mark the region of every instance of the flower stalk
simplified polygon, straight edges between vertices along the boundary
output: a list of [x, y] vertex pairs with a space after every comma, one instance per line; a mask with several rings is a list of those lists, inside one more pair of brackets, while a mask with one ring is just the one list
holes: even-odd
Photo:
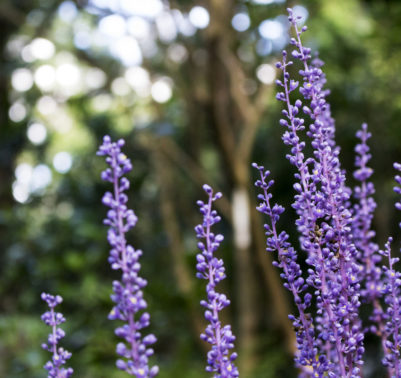
[[112, 142], [110, 136], [105, 136], [97, 154], [106, 157], [106, 162], [109, 166], [101, 175], [103, 180], [111, 183], [113, 187], [113, 192], [106, 192], [102, 200], [103, 204], [109, 208], [104, 224], [109, 227], [107, 238], [111, 247], [109, 261], [112, 269], [121, 271], [122, 276], [121, 281], [114, 280], [112, 300], [115, 304], [109, 315], [109, 320], [121, 320], [124, 324], [115, 330], [116, 335], [126, 340], [117, 344], [116, 351], [121, 358], [116, 361], [117, 367], [131, 375], [142, 378], [155, 377], [159, 370], [157, 366], [150, 367], [148, 359], [153, 354], [153, 350], [150, 346], [156, 342], [156, 337], [152, 334], [143, 337], [141, 331], [150, 325], [150, 315], [146, 312], [147, 304], [144, 298], [142, 289], [147, 285], [147, 281], [138, 275], [141, 267], [139, 259], [143, 251], [135, 249], [127, 243], [126, 233], [136, 225], [137, 217], [133, 210], [127, 208], [128, 196], [124, 193], [129, 189], [130, 183], [124, 175], [131, 171], [132, 165], [129, 159], [122, 153], [121, 149], [125, 143], [122, 139], [116, 142]]

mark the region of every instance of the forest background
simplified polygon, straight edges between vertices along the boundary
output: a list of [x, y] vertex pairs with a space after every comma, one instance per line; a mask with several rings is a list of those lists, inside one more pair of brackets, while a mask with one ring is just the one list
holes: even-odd
[[[201, 221], [195, 201], [204, 197], [201, 186], [206, 182], [225, 195], [216, 205], [223, 218], [218, 231], [226, 235], [220, 250], [229, 274], [223, 289], [233, 302], [224, 312], [225, 322], [230, 322], [237, 337], [238, 364], [243, 377], [270, 377], [293, 376], [292, 363], [293, 333], [286, 315], [293, 307], [265, 250], [262, 220], [255, 210], [254, 174], [250, 165], [253, 160], [268, 167], [276, 181], [274, 198], [288, 209], [280, 222], [291, 234], [294, 214], [290, 207], [294, 172], [285, 158], [286, 148], [281, 144], [280, 106], [275, 99], [276, 60], [289, 39], [285, 8], [294, 6], [310, 27], [304, 40], [324, 60], [341, 153], [342, 166], [348, 171], [347, 185], [354, 185], [352, 174], [356, 131], [365, 120], [370, 128], [377, 207], [374, 226], [381, 246], [388, 234], [399, 235], [394, 204], [392, 163], [401, 159], [401, 2], [396, 0], [323, 0], [319, 1], [247, 0], [163, 1], [109, 0], [67, 1], [45, 0], [0, 0], [0, 280], [0, 377], [45, 377], [43, 366], [48, 357], [40, 347], [49, 332], [39, 319], [46, 306], [39, 298], [42, 291], [63, 295], [64, 301], [60, 308], [66, 317], [64, 346], [74, 354], [70, 362], [78, 377], [117, 378], [126, 375], [115, 368], [115, 322], [109, 322], [111, 282], [116, 277], [107, 264], [108, 248], [103, 221], [105, 210], [99, 203], [106, 188], [99, 176], [105, 162], [94, 154], [104, 134], [127, 139], [125, 151], [133, 162], [129, 203], [140, 219], [129, 239], [135, 247], [143, 250], [142, 274], [149, 282], [145, 292], [152, 318], [151, 331], [158, 337], [153, 361], [160, 366], [160, 377], [207, 377], [204, 371], [206, 346], [198, 338], [205, 325], [199, 301], [204, 295], [203, 283], [195, 279], [196, 238], [193, 227]], [[379, 377], [377, 340], [368, 340], [367, 374]]]

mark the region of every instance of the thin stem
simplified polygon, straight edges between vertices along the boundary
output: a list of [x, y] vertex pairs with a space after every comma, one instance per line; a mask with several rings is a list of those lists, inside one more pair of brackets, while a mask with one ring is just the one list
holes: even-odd
[[[213, 318], [216, 323], [215, 333], [216, 337], [216, 342], [218, 357], [219, 364], [222, 368], [223, 362], [223, 357], [221, 353], [221, 326], [218, 315], [217, 300], [214, 298], [212, 303], [213, 309]], [[211, 244], [210, 237], [210, 228], [211, 226], [209, 220], [206, 223], [206, 245], [208, 253], [212, 254]], [[212, 258], [208, 263], [209, 275], [209, 285], [214, 288], [215, 284], [214, 280], [215, 270], [211, 262]], [[206, 215], [206, 219], [211, 219], [212, 203], [212, 195], [209, 195], [208, 204], [208, 210]], [[226, 369], [220, 369], [223, 371]], [[222, 377], [226, 377], [225, 375]]]
[[[120, 206], [117, 206], [116, 209], [118, 224], [118, 233], [120, 242], [121, 250], [121, 254], [123, 275], [125, 274], [129, 274], [129, 269], [127, 265], [126, 248], [126, 241], [124, 229], [124, 224], [123, 215], [121, 211]], [[134, 362], [138, 361], [138, 344], [135, 337], [136, 333], [136, 324], [134, 318], [134, 313], [128, 310], [126, 315], [128, 319], [129, 327], [131, 331], [131, 339], [130, 343], [131, 347], [131, 355]], [[119, 178], [115, 169], [113, 175], [114, 199], [118, 204], [120, 195], [119, 184]], [[128, 292], [132, 293], [132, 286], [130, 282], [126, 282]], [[112, 156], [113, 164], [117, 165], [116, 157]]]

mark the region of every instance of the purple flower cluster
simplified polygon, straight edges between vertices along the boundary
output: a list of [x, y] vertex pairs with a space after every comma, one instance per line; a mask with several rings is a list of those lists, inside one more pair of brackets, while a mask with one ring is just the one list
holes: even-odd
[[212, 209], [212, 203], [221, 197], [220, 191], [214, 195], [211, 187], [205, 184], [203, 187], [208, 196], [208, 202], [198, 201], [197, 203], [203, 216], [203, 223], [195, 227], [197, 238], [202, 240], [198, 242], [198, 247], [201, 252], [197, 256], [197, 277], [208, 281], [206, 289], [207, 296], [207, 300], [202, 300], [201, 305], [206, 308], [205, 317], [209, 323], [205, 331], [200, 338], [212, 345], [212, 349], [208, 353], [208, 365], [205, 369], [209, 372], [214, 372], [214, 377], [220, 378], [239, 377], [238, 369], [233, 362], [237, 357], [236, 353], [229, 354], [230, 349], [234, 348], [234, 343], [235, 337], [232, 332], [230, 325], [222, 326], [219, 316], [219, 312], [231, 303], [224, 294], [218, 293], [215, 289], [217, 284], [226, 277], [223, 261], [214, 256], [215, 253], [224, 238], [221, 234], [215, 234], [211, 232], [211, 227], [215, 224], [220, 221], [220, 217], [215, 210]]
[[383, 352], [387, 353], [387, 337], [384, 328], [385, 316], [381, 302], [383, 291], [382, 277], [383, 273], [379, 264], [382, 258], [378, 246], [373, 240], [375, 233], [372, 229], [372, 223], [374, 212], [376, 207], [376, 203], [373, 197], [375, 190], [373, 183], [368, 181], [374, 171], [367, 164], [371, 158], [370, 149], [366, 141], [372, 136], [367, 130], [367, 124], [363, 124], [361, 129], [357, 132], [356, 136], [360, 139], [360, 143], [355, 147], [356, 156], [355, 163], [356, 169], [354, 173], [354, 178], [361, 183], [355, 187], [353, 193], [356, 200], [352, 210], [353, 217], [352, 224], [352, 233], [354, 242], [358, 252], [357, 258], [361, 266], [365, 268], [360, 271], [359, 279], [362, 284], [361, 289], [361, 299], [364, 303], [368, 303], [373, 306], [373, 310], [369, 318], [370, 322], [369, 330], [380, 337], [382, 341]]
[[46, 363], [44, 367], [48, 372], [48, 378], [69, 378], [73, 373], [73, 368], [64, 368], [63, 366], [71, 356], [71, 353], [58, 346], [58, 342], [65, 336], [65, 332], [60, 328], [58, 326], [66, 321], [62, 313], [55, 312], [55, 307], [62, 302], [62, 297], [58, 295], [54, 296], [42, 292], [41, 297], [47, 304], [50, 310], [44, 313], [41, 318], [44, 323], [52, 328], [52, 332], [49, 334], [47, 344], [42, 344], [42, 348], [52, 353], [52, 359]]
[[[388, 367], [389, 375], [396, 378], [401, 377], [401, 354], [400, 356], [401, 343], [401, 273], [395, 270], [394, 265], [401, 259], [391, 257], [391, 250], [390, 245], [393, 239], [390, 237], [385, 247], [384, 251], [380, 251], [382, 255], [386, 257], [388, 261], [388, 266], [383, 266], [384, 280], [384, 286], [382, 290], [386, 307], [385, 313], [383, 317], [386, 322], [383, 333], [384, 347], [384, 353], [383, 364]], [[394, 190], [399, 196], [401, 193], [401, 177], [398, 173], [395, 178], [397, 185]], [[401, 170], [401, 164], [394, 162], [394, 167], [400, 174]], [[401, 211], [401, 201], [397, 201], [395, 207]]]
[[385, 299], [384, 300], [387, 306], [385, 314], [383, 317], [386, 321], [383, 333], [386, 339], [384, 353], [383, 364], [388, 367], [389, 372], [389, 376], [396, 378], [401, 377], [401, 363], [400, 359], [401, 337], [401, 305], [400, 301], [401, 287], [401, 274], [394, 270], [394, 264], [398, 262], [400, 258], [391, 258], [391, 246], [392, 239], [390, 236], [384, 250], [380, 252], [383, 256], [387, 257], [389, 265], [387, 266], [383, 266], [384, 278], [384, 286], [382, 291]]
[[297, 262], [297, 253], [288, 241], [289, 235], [283, 231], [279, 233], [276, 225], [281, 215], [284, 211], [283, 207], [277, 204], [271, 206], [270, 201], [272, 194], [268, 192], [274, 181], [272, 180], [266, 181], [271, 172], [265, 170], [263, 166], [259, 166], [254, 163], [253, 166], [259, 171], [260, 177], [255, 184], [262, 191], [258, 196], [260, 203], [257, 209], [262, 213], [268, 216], [270, 220], [270, 224], [264, 224], [267, 240], [267, 250], [271, 252], [278, 251], [278, 262], [274, 261], [274, 265], [282, 269], [281, 278], [285, 280], [284, 287], [292, 293], [299, 316], [290, 315], [289, 317], [292, 322], [296, 335], [297, 344], [299, 353], [296, 357], [296, 362], [298, 366], [307, 373], [311, 371], [306, 369], [310, 368], [316, 377], [322, 377], [329, 369], [325, 355], [318, 356], [318, 345], [315, 337], [315, 333], [310, 313], [306, 312], [311, 304], [312, 295], [309, 293], [305, 293], [309, 286], [302, 277], [302, 272], [300, 266]]
[[137, 313], [146, 309], [147, 304], [143, 297], [143, 289], [148, 282], [139, 276], [140, 266], [139, 259], [142, 254], [142, 250], [136, 250], [127, 243], [125, 234], [136, 225], [137, 218], [133, 210], [127, 208], [128, 196], [124, 193], [130, 187], [129, 180], [123, 176], [133, 168], [129, 159], [120, 151], [125, 141], [121, 139], [117, 142], [112, 142], [109, 136], [105, 136], [98, 152], [99, 156], [106, 156], [106, 161], [109, 167], [103, 171], [101, 176], [103, 180], [112, 183], [114, 192], [106, 192], [101, 202], [110, 209], [104, 222], [109, 227], [108, 234], [108, 240], [111, 247], [109, 261], [113, 270], [122, 270], [122, 281], [113, 281], [113, 293], [111, 297], [115, 305], [109, 315], [110, 320], [119, 319], [125, 324], [115, 330], [116, 335], [125, 339], [125, 343], [121, 342], [117, 344], [116, 353], [123, 358], [117, 360], [117, 367], [136, 377], [155, 377], [158, 373], [158, 366], [149, 367], [148, 359], [153, 353], [153, 349], [149, 346], [156, 342], [156, 337], [152, 334], [142, 337], [141, 330], [150, 324], [150, 316], [146, 311], [137, 316]]
[[[331, 377], [356, 378], [362, 376], [365, 334], [369, 332], [380, 337], [383, 353], [382, 361], [390, 377], [401, 378], [401, 275], [393, 266], [400, 260], [391, 256], [391, 236], [382, 251], [374, 241], [375, 232], [371, 229], [376, 203], [373, 197], [375, 190], [370, 178], [374, 171], [368, 166], [371, 156], [367, 142], [371, 135], [364, 123], [356, 135], [359, 141], [355, 148], [356, 155], [354, 177], [358, 184], [351, 190], [346, 184], [345, 173], [340, 164], [340, 150], [335, 141], [335, 124], [326, 98], [329, 92], [325, 87], [326, 79], [322, 70], [323, 62], [317, 58], [312, 58], [311, 50], [302, 44], [301, 36], [307, 30], [306, 26], [299, 28], [299, 18], [288, 8], [290, 25], [295, 32], [290, 41], [293, 48], [291, 54], [283, 51], [281, 61], [276, 64], [283, 74], [283, 79], [275, 81], [280, 88], [276, 98], [284, 103], [280, 124], [284, 129], [282, 139], [291, 151], [285, 156], [295, 169], [293, 188], [295, 192], [292, 206], [297, 216], [295, 223], [299, 236], [299, 251], [305, 255], [306, 271], [302, 271], [298, 252], [289, 241], [290, 237], [286, 231], [279, 231], [278, 223], [285, 208], [272, 202], [271, 189], [274, 183], [268, 170], [254, 163], [259, 175], [255, 185], [259, 189], [257, 210], [268, 217], [268, 222], [264, 225], [267, 251], [277, 253], [276, 267], [280, 268], [284, 286], [293, 296], [297, 313], [288, 315], [296, 334], [297, 349], [295, 361], [301, 377]], [[159, 370], [157, 366], [149, 367], [149, 361], [156, 338], [153, 334], [142, 336], [142, 330], [150, 325], [150, 316], [146, 311], [147, 305], [142, 291], [148, 282], [139, 276], [142, 251], [134, 249], [126, 240], [126, 233], [136, 225], [137, 217], [127, 206], [130, 183], [125, 176], [132, 168], [131, 162], [121, 151], [125, 140], [112, 142], [110, 136], [105, 136], [97, 154], [104, 157], [109, 167], [100, 174], [103, 180], [112, 184], [113, 190], [104, 194], [102, 201], [109, 209], [104, 223], [109, 227], [107, 238], [111, 248], [108, 260], [112, 269], [121, 271], [121, 281], [113, 281], [113, 292], [111, 299], [115, 304], [108, 318], [124, 322], [114, 333], [125, 341], [117, 344], [116, 352], [120, 357], [116, 363], [118, 368], [136, 377], [147, 378], [156, 376]], [[214, 193], [210, 186], [203, 185], [208, 198], [206, 202], [197, 201], [203, 220], [195, 229], [200, 252], [197, 256], [197, 278], [206, 280], [206, 299], [199, 302], [205, 309], [205, 317], [208, 323], [200, 338], [212, 345], [208, 353], [206, 370], [216, 378], [239, 377], [238, 369], [234, 363], [238, 355], [233, 351], [235, 338], [229, 325], [223, 326], [218, 314], [231, 303], [225, 295], [216, 291], [216, 285], [226, 277], [223, 260], [216, 257], [215, 253], [224, 239], [223, 235], [212, 233], [212, 226], [221, 220], [212, 203], [222, 197], [221, 193]], [[73, 374], [73, 369], [63, 367], [72, 354], [57, 345], [65, 333], [59, 326], [66, 319], [53, 309], [63, 301], [61, 297], [43, 293], [41, 297], [51, 309], [42, 315], [42, 320], [53, 329], [42, 348], [52, 353], [52, 359], [44, 366], [51, 378], [68, 378]], [[395, 162], [394, 167], [400, 174], [395, 176], [396, 184], [394, 191], [401, 196], [401, 164]], [[361, 323], [360, 308], [362, 303], [371, 309], [367, 325]], [[290, 72], [294, 63], [288, 56], [300, 65], [298, 80], [293, 79]], [[401, 211], [401, 200], [394, 205]], [[291, 101], [297, 90], [299, 99]], [[307, 145], [312, 152], [306, 157]]]
[[[357, 134], [360, 142], [355, 149], [356, 155], [354, 178], [360, 183], [352, 190], [345, 185], [345, 173], [341, 167], [339, 157], [340, 150], [335, 141], [335, 125], [326, 98], [329, 92], [324, 87], [326, 80], [320, 59], [312, 59], [311, 50], [303, 46], [301, 36], [308, 28], [298, 26], [299, 19], [290, 8], [288, 20], [295, 33], [290, 43], [295, 47], [290, 55], [301, 65], [299, 82], [290, 76], [292, 61], [288, 59], [288, 53], [283, 50], [282, 59], [276, 66], [283, 72], [283, 78], [276, 83], [281, 89], [276, 98], [286, 104], [280, 124], [284, 128], [283, 143], [291, 148], [286, 157], [296, 169], [294, 186], [295, 193], [293, 206], [297, 215], [296, 225], [299, 233], [300, 247], [305, 253], [308, 266], [305, 277], [297, 261], [297, 253], [288, 241], [289, 235], [284, 232], [278, 232], [276, 224], [284, 210], [280, 205], [270, 205], [272, 180], [268, 181], [269, 172], [262, 167], [254, 164], [260, 176], [255, 185], [260, 189], [258, 210], [268, 216], [270, 223], [265, 225], [267, 240], [267, 251], [278, 251], [278, 261], [274, 264], [282, 269], [281, 277], [285, 280], [284, 285], [293, 295], [298, 315], [290, 315], [297, 337], [298, 350], [295, 360], [306, 376], [323, 377], [360, 377], [362, 373], [364, 346], [364, 334], [369, 331], [381, 337], [384, 355], [383, 364], [388, 367], [391, 376], [401, 377], [400, 355], [401, 339], [400, 327], [401, 307], [398, 299], [401, 292], [401, 275], [393, 270], [393, 265], [399, 260], [390, 257], [390, 240], [386, 245], [385, 251], [380, 251], [373, 239], [375, 234], [371, 227], [376, 204], [373, 198], [374, 186], [369, 180], [373, 170], [366, 165], [371, 157], [367, 143], [370, 136], [365, 123]], [[369, 327], [363, 327], [360, 315], [361, 302], [372, 305]], [[380, 267], [382, 256], [388, 257], [389, 267]], [[307, 142], [312, 147], [312, 155], [305, 157]], [[292, 102], [294, 91], [299, 91], [300, 98]], [[401, 176], [396, 176], [397, 183], [401, 186]], [[401, 172], [401, 165], [396, 164], [395, 168]], [[401, 211], [401, 201], [395, 205]], [[400, 186], [394, 190], [401, 195]], [[351, 204], [352, 193], [356, 204]]]
[[[316, 59], [311, 62], [311, 50], [302, 45], [301, 34], [307, 30], [305, 26], [299, 31], [296, 17], [290, 8], [289, 20], [295, 31], [295, 38], [291, 38], [291, 44], [295, 46], [291, 56], [300, 61], [302, 67], [299, 71], [303, 83], [291, 79], [287, 68], [294, 63], [287, 60], [287, 52], [283, 51], [283, 60], [276, 66], [283, 71], [283, 81], [276, 81], [285, 91], [278, 93], [277, 99], [285, 103], [284, 117], [280, 123], [287, 129], [284, 133], [283, 140], [285, 144], [291, 146], [291, 153], [286, 156], [297, 169], [295, 188], [296, 194], [293, 206], [299, 217], [296, 223], [301, 236], [301, 247], [307, 254], [306, 262], [310, 265], [306, 282], [314, 289], [319, 316], [316, 317], [317, 343], [319, 347], [319, 356], [325, 356], [331, 372], [342, 376], [355, 377], [359, 376], [363, 351], [363, 334], [358, 312], [360, 304], [360, 284], [358, 278], [360, 267], [357, 263], [355, 245], [352, 240], [351, 225], [351, 212], [349, 208], [350, 191], [345, 185], [345, 177], [338, 158], [339, 150], [334, 141], [334, 124], [326, 98], [328, 92], [324, 89], [325, 77], [321, 69], [322, 62]], [[303, 152], [307, 142], [301, 141], [300, 134], [309, 122], [306, 134], [313, 149], [313, 156], [306, 159]], [[303, 100], [298, 99], [293, 105], [290, 100], [290, 93], [298, 88]], [[305, 116], [300, 115], [301, 108]]]

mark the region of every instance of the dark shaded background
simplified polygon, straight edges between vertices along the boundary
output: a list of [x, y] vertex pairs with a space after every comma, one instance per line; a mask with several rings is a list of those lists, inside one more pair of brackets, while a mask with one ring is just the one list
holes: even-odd
[[[206, 346], [197, 337], [204, 326], [199, 300], [203, 295], [203, 283], [194, 279], [196, 244], [193, 228], [200, 220], [195, 201], [205, 196], [200, 186], [207, 182], [226, 195], [217, 203], [224, 220], [216, 228], [227, 236], [220, 251], [230, 275], [222, 287], [233, 303], [224, 313], [225, 321], [233, 324], [242, 377], [290, 377], [296, 374], [292, 367], [292, 331], [285, 315], [293, 308], [264, 249], [262, 220], [256, 212], [251, 160], [268, 166], [276, 180], [274, 197], [289, 209], [282, 218], [282, 226], [293, 233], [294, 213], [290, 210], [293, 171], [284, 157], [287, 151], [280, 142], [279, 107], [274, 98], [273, 66], [288, 37], [285, 21], [285, 7], [299, 5], [298, 12], [308, 11], [306, 41], [324, 59], [333, 113], [337, 123], [337, 140], [342, 149], [342, 165], [350, 174], [353, 168], [355, 133], [362, 122], [369, 122], [378, 207], [376, 214], [377, 241], [382, 244], [390, 232], [395, 236], [398, 250], [398, 217], [393, 209], [393, 161], [401, 161], [401, 2], [393, 1], [332, 0], [293, 2], [267, 0], [251, 1], [218, 0], [192, 1], [109, 1], [1, 0], [0, 5], [0, 43], [2, 54], [0, 77], [0, 377], [44, 377], [43, 363], [50, 357], [39, 348], [49, 332], [39, 319], [45, 308], [39, 297], [42, 291], [61, 294], [65, 299], [60, 308], [67, 318], [64, 346], [74, 354], [70, 364], [78, 377], [123, 377], [114, 367], [116, 337], [112, 334], [116, 324], [107, 320], [112, 280], [118, 278], [107, 265], [108, 248], [102, 219], [106, 210], [99, 204], [106, 187], [98, 177], [105, 163], [94, 155], [104, 133], [127, 139], [126, 153], [134, 162], [130, 203], [139, 217], [139, 223], [129, 237], [134, 246], [144, 250], [142, 275], [150, 281], [145, 293], [153, 321], [149, 330], [158, 336], [154, 361], [161, 367], [160, 377], [207, 377], [204, 371]], [[379, 377], [377, 339], [367, 339], [366, 377]], [[211, 19], [205, 28], [192, 26], [187, 15], [196, 5], [207, 9]], [[348, 185], [355, 184], [349, 173]]]

